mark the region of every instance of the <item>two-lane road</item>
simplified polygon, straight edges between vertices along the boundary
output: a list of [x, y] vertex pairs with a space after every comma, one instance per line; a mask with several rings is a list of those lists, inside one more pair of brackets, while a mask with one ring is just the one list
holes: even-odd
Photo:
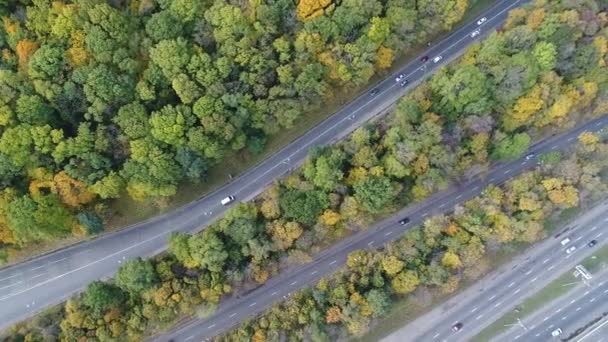
[[[469, 34], [478, 27], [477, 22], [471, 22], [451, 34], [445, 39], [424, 53], [432, 58], [427, 62], [413, 61], [375, 86], [377, 93], [373, 96], [366, 92], [336, 113], [258, 165], [215, 192], [169, 213], [132, 226], [126, 229], [35, 258], [29, 261], [0, 270], [0, 330], [7, 327], [50, 305], [58, 303], [82, 289], [90, 282], [112, 276], [123, 262], [136, 257], [153, 255], [167, 248], [167, 237], [173, 232], [198, 232], [225, 212], [226, 208], [220, 205], [220, 200], [228, 195], [234, 195], [238, 202], [251, 199], [273, 181], [289, 172], [289, 170], [303, 162], [310, 147], [317, 145], [326, 145], [350, 133], [357, 127], [382, 112], [400, 98], [408, 87], [402, 87], [394, 81], [396, 74], [402, 73], [410, 82], [409, 88], [429, 75], [431, 71], [458, 55], [466, 46], [479, 37], [473, 38]], [[505, 19], [508, 10], [528, 0], [501, 0], [483, 14], [488, 20], [480, 26], [482, 35], [494, 29]], [[444, 56], [440, 63], [434, 63], [432, 59], [438, 55]]]

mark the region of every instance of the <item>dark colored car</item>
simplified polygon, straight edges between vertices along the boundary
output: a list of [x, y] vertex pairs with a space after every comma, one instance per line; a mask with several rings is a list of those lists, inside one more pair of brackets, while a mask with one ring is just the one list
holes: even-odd
[[596, 245], [597, 244], [597, 240], [591, 240], [588, 244], [589, 247], [592, 247]]
[[400, 86], [403, 87], [405, 87], [409, 82], [408, 80], [404, 80], [400, 82]]
[[457, 323], [453, 325], [451, 329], [453, 332], [457, 332], [461, 330], [463, 326], [463, 323], [459, 322], [457, 322]]
[[370, 91], [370, 95], [373, 96], [377, 95], [379, 92], [378, 88], [375, 88]]
[[421, 57], [420, 61], [423, 62], [425, 62], [429, 60], [429, 57], [428, 56], [425, 56]]
[[410, 222], [410, 220], [407, 216], [406, 218], [404, 218], [398, 222], [402, 225], [405, 225]]

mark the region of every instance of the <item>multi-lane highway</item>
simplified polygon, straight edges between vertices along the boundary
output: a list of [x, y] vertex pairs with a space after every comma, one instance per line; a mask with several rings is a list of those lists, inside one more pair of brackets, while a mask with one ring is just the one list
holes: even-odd
[[[273, 181], [284, 175], [304, 160], [310, 147], [317, 145], [325, 145], [343, 137], [360, 125], [386, 109], [402, 96], [406, 89], [395, 82], [395, 75], [391, 75], [376, 85], [374, 95], [366, 92], [336, 113], [258, 165], [215, 192], [169, 213], [132, 226], [127, 229], [106, 235], [96, 239], [38, 257], [26, 262], [0, 270], [0, 330], [47, 306], [60, 302], [83, 288], [92, 281], [112, 276], [119, 266], [126, 260], [141, 256], [150, 256], [164, 250], [167, 245], [167, 237], [174, 231], [189, 232], [198, 231], [223, 214], [226, 209], [219, 201], [227, 195], [234, 195], [238, 202], [251, 199]], [[404, 74], [411, 87], [442, 64], [459, 55], [462, 50], [475, 39], [470, 36], [473, 30], [480, 28], [483, 34], [492, 30], [506, 18], [507, 11], [528, 0], [504, 0], [497, 3], [483, 14], [488, 20], [479, 27], [475, 21], [457, 30], [424, 53], [432, 58], [429, 62], [412, 61], [396, 73]], [[432, 59], [439, 55], [444, 56], [440, 63], [434, 63]]]
[[[550, 282], [572, 268], [585, 257], [591, 254], [608, 241], [608, 203], [604, 203], [589, 211], [568, 226], [567, 230], [557, 237], [553, 236], [533, 247], [508, 264], [480, 280], [473, 286], [441, 306], [424, 315], [385, 338], [383, 342], [403, 341], [405, 336], [412, 340], [431, 341], [469, 341], [484, 328], [523, 302], [525, 298], [540, 290]], [[534, 331], [533, 335], [523, 338], [523, 329], [504, 340], [519, 338], [523, 341], [547, 341], [550, 334], [536, 330], [536, 326], [522, 317], [522, 322], [530, 332]], [[463, 324], [462, 330], [456, 332], [451, 331], [452, 326], [458, 322]], [[578, 248], [568, 255], [564, 249], [573, 246]], [[598, 245], [588, 248], [587, 243], [592, 240], [596, 240]], [[562, 246], [561, 241], [567, 237], [572, 241]], [[518, 331], [514, 327], [511, 331]]]
[[[271, 279], [264, 285], [245, 296], [224, 301], [213, 315], [203, 320], [191, 320], [175, 331], [159, 337], [156, 341], [166, 341], [170, 339], [177, 341], [187, 341], [210, 337], [220, 334], [238, 323], [268, 308], [294, 291], [318, 281], [322, 277], [332, 273], [344, 264], [349, 253], [357, 249], [376, 248], [400, 236], [402, 232], [420, 223], [429, 216], [450, 211], [454, 205], [478, 195], [489, 183], [498, 184], [536, 165], [536, 160], [521, 159], [495, 166], [486, 177], [473, 179], [468, 182], [433, 195], [427, 201], [404, 209], [392, 217], [381, 222], [360, 233], [345, 239], [329, 249], [317, 255], [311, 263], [282, 273]], [[577, 127], [565, 133], [542, 142], [531, 149], [536, 155], [566, 148], [576, 141], [576, 136], [585, 131], [598, 131], [608, 124], [608, 115]], [[444, 330], [449, 330], [451, 325], [449, 321], [444, 328], [441, 324], [435, 333], [425, 333], [421, 341], [430, 341], [441, 336], [449, 336]], [[543, 270], [554, 271], [555, 266], [546, 264], [553, 259], [554, 247], [541, 263], [539, 272]], [[496, 308], [509, 303], [495, 296], [492, 301], [497, 300], [501, 303], [491, 302]], [[409, 217], [411, 221], [405, 227], [398, 222], [404, 217]], [[515, 297], [524, 293], [520, 291], [514, 293]], [[528, 277], [533, 271], [523, 275]], [[583, 248], [570, 255], [575, 255]], [[604, 220], [608, 221], [608, 214]]]
[[[552, 332], [561, 329], [560, 339], [565, 339], [573, 335], [575, 342], [580, 339], [597, 342], [599, 338], [593, 338], [586, 333], [593, 331], [594, 327], [590, 327], [584, 331], [576, 333], [578, 329], [583, 328], [597, 320], [602, 318], [608, 310], [608, 270], [596, 275], [585, 284], [580, 281], [575, 284], [563, 284], [563, 286], [570, 286], [574, 287], [567, 294], [555, 299], [540, 310], [529, 317], [522, 319], [522, 325], [511, 328], [507, 332], [496, 337], [496, 341], [546, 341], [552, 338]], [[593, 332], [599, 335], [600, 330], [607, 329], [603, 326]]]

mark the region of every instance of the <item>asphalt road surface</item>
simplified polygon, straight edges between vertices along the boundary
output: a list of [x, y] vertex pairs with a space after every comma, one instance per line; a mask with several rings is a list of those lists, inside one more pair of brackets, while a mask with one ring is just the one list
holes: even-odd
[[[495, 341], [536, 341], [540, 342], [552, 339], [552, 332], [559, 328], [562, 332], [558, 339], [565, 339], [569, 337], [579, 329], [602, 317], [604, 313], [608, 311], [608, 272], [602, 272], [588, 281], [588, 285], [578, 282], [570, 292], [554, 300], [528, 318], [522, 319], [523, 326], [514, 326], [505, 333], [499, 336]], [[595, 327], [591, 327], [575, 336], [572, 341], [585, 340], [597, 342], [601, 331], [607, 329], [603, 326], [593, 332]], [[597, 333], [597, 337], [591, 336]], [[608, 337], [608, 334], [601, 337]]]
[[[93, 240], [41, 256], [26, 262], [0, 270], [0, 329], [4, 329], [46, 307], [60, 302], [81, 290], [90, 282], [112, 276], [124, 261], [137, 257], [151, 256], [166, 249], [168, 236], [173, 232], [197, 232], [222, 215], [227, 208], [220, 205], [220, 200], [229, 195], [235, 196], [237, 201], [249, 200], [262, 191], [265, 187], [303, 162], [310, 147], [317, 145], [327, 145], [347, 135], [360, 125], [387, 109], [404, 94], [407, 89], [426, 77], [435, 69], [458, 55], [473, 41], [494, 29], [506, 18], [508, 10], [529, 0], [500, 1], [482, 15], [488, 18], [480, 27], [482, 34], [474, 38], [470, 37], [471, 32], [478, 28], [477, 22], [473, 22], [455, 31], [442, 41], [425, 52], [431, 59], [425, 63], [415, 60], [373, 87], [378, 90], [374, 96], [366, 92], [336, 113], [258, 165], [215, 192], [169, 213], [132, 226], [127, 229], [106, 235]], [[410, 82], [408, 87], [402, 87], [394, 81], [397, 74], [403, 74]], [[435, 64], [433, 58], [440, 55], [444, 58]]]
[[[569, 225], [566, 231], [557, 237], [553, 236], [532, 247], [518, 258], [482, 279], [478, 280], [475, 285], [451, 299], [444, 305], [417, 319], [385, 338], [383, 342], [403, 341], [406, 336], [412, 340], [429, 341], [469, 341], [484, 328], [523, 302], [525, 298], [538, 291], [573, 267], [608, 241], [608, 203], [604, 203], [587, 212]], [[531, 338], [519, 336], [520, 341], [547, 341], [547, 334], [540, 334], [536, 340], [536, 329]], [[464, 325], [459, 332], [451, 331], [452, 326], [459, 321]], [[535, 325], [523, 317], [522, 322], [531, 332]], [[523, 328], [519, 332], [500, 340], [510, 341], [522, 334]], [[597, 246], [591, 248], [586, 245], [590, 240], [598, 240]], [[565, 253], [565, 249], [571, 246], [577, 246], [576, 250], [570, 254]], [[567, 236], [571, 241], [564, 246], [560, 243]], [[519, 331], [514, 327], [509, 331]], [[602, 281], [601, 286], [605, 285]]]
[[[232, 298], [223, 302], [215, 313], [206, 319], [194, 320], [185, 323], [176, 330], [153, 339], [157, 341], [199, 341], [221, 334], [244, 320], [267, 309], [274, 303], [286, 298], [292, 293], [303, 287], [312, 285], [321, 278], [334, 272], [344, 264], [348, 254], [355, 250], [378, 247], [401, 236], [404, 231], [419, 224], [429, 216], [447, 212], [456, 204], [477, 196], [484, 187], [492, 183], [499, 184], [516, 175], [536, 165], [536, 161], [523, 158], [496, 168], [482, 179], [477, 178], [467, 183], [433, 195], [428, 201], [406, 208], [394, 216], [342, 241], [316, 256], [311, 263], [281, 273], [262, 286], [240, 298]], [[537, 145], [531, 150], [536, 154], [563, 149], [569, 146], [581, 132], [598, 130], [608, 123], [608, 115], [600, 118]], [[472, 314], [472, 307], [468, 307], [453, 318], [448, 317], [438, 328], [418, 336], [408, 335], [406, 340], [431, 341], [441, 337], [440, 341], [451, 335], [450, 328], [454, 321], [460, 320], [466, 324], [472, 322], [460, 315]], [[545, 270], [556, 272], [549, 261], [554, 262], [558, 260], [574, 260], [564, 254], [563, 250], [557, 250], [551, 245], [549, 255], [542, 260], [536, 271], [541, 273]], [[507, 297], [498, 297], [492, 298], [492, 307], [498, 303], [508, 305]], [[408, 217], [412, 220], [405, 226], [398, 223], [404, 217]], [[601, 213], [606, 213], [603, 219], [608, 223], [608, 207], [602, 207]], [[596, 238], [602, 243], [602, 239], [608, 237], [608, 232]], [[529, 277], [535, 270], [525, 270], [524, 276]], [[582, 247], [570, 256], [586, 252]], [[514, 294], [517, 298], [526, 292], [521, 290]], [[600, 231], [596, 227], [590, 234], [598, 235]], [[404, 341], [403, 337], [390, 341]], [[575, 243], [590, 237], [586, 235]], [[472, 318], [477, 317], [480, 313], [476, 313]], [[560, 255], [557, 259], [553, 254]], [[572, 235], [575, 240], [578, 235]]]

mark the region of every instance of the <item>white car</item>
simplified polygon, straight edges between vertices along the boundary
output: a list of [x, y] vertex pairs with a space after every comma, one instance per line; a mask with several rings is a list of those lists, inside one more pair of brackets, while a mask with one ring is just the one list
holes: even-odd
[[576, 246], [572, 246], [567, 249], [566, 250], [566, 254], [570, 254], [574, 252], [576, 250]]
[[398, 84], [404, 77], [404, 75], [403, 74], [399, 74], [395, 79], [395, 80]]
[[481, 25], [488, 20], [487, 19], [486, 17], [485, 17], [480, 18], [477, 22], [477, 25]]
[[480, 30], [479, 29], [474, 31], [473, 31], [470, 36], [472, 37], [470, 38], [474, 38], [480, 34]]
[[551, 334], [553, 338], [554, 337], [557, 337], [562, 334], [562, 329], [560, 328], [556, 328], [558, 329], [553, 330]]
[[225, 206], [229, 204], [235, 200], [235, 197], [233, 196], [229, 196], [225, 197], [225, 198], [221, 200], [221, 204]]
[[535, 156], [535, 154], [533, 153], [531, 153], [525, 156], [526, 161], [527, 160], [530, 160], [534, 158]]
[[442, 60], [443, 57], [440, 55], [436, 57], [433, 59], [434, 64], [435, 63], [437, 63], [441, 60]]
[[571, 241], [570, 238], [565, 238], [560, 242], [562, 246], [564, 246], [570, 242]]

